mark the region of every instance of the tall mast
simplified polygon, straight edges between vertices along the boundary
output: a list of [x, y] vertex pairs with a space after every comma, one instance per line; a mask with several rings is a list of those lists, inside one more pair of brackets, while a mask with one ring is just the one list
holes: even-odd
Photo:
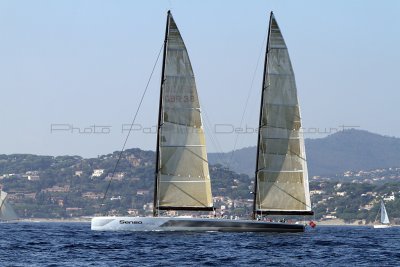
[[167, 13], [167, 18], [165, 35], [163, 53], [162, 73], [161, 76], [160, 94], [159, 103], [159, 111], [157, 129], [157, 138], [156, 155], [155, 178], [153, 205], [153, 216], [156, 217], [158, 216], [157, 204], [158, 200], [158, 176], [160, 165], [159, 167], [160, 157], [159, 145], [160, 139], [160, 130], [162, 118], [163, 89], [163, 85], [165, 80], [165, 65], [167, 46], [169, 30], [170, 14], [170, 9]]
[[263, 77], [262, 89], [261, 100], [259, 118], [258, 136], [257, 143], [257, 152], [256, 161], [255, 178], [254, 189], [253, 193], [254, 197], [253, 202], [253, 211], [252, 218], [255, 219], [256, 217], [256, 206], [257, 190], [257, 186], [259, 163], [259, 148], [261, 136], [261, 132], [260, 130], [262, 126], [262, 117], [264, 98], [264, 93], [266, 85], [267, 62], [268, 57], [269, 43], [269, 42], [271, 27], [271, 25], [273, 14], [271, 11], [270, 16], [268, 32], [266, 49], [265, 54]]

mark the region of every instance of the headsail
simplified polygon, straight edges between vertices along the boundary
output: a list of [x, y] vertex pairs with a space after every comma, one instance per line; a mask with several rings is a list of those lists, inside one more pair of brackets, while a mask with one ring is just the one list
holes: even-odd
[[301, 130], [301, 120], [294, 74], [286, 45], [273, 13], [271, 13], [266, 54], [264, 70], [258, 141], [254, 209], [254, 213], [306, 215], [312, 214], [309, 191], [308, 178], [304, 141]]
[[1, 191], [0, 194], [0, 220], [14, 220], [18, 219], [18, 217], [11, 205], [7, 203], [6, 199], [7, 197], [7, 193], [3, 191]]
[[200, 106], [196, 88], [194, 75], [186, 48], [178, 29], [170, 12], [168, 12], [167, 25], [164, 52], [163, 71], [161, 85], [159, 122], [158, 127], [156, 184], [154, 201], [155, 213], [159, 209], [164, 210], [168, 209], [177, 210], [212, 210], [213, 205], [211, 191], [211, 187], [205, 143], [205, 137], [202, 122]]
[[387, 213], [385, 206], [382, 200], [381, 202], [381, 218], [380, 220], [382, 224], [388, 224], [390, 223]]

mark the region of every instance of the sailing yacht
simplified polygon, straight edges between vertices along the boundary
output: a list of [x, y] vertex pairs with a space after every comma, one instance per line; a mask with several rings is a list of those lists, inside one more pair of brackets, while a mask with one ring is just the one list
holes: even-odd
[[260, 124], [262, 125], [258, 145], [255, 199], [253, 220], [234, 220], [215, 218], [177, 217], [163, 217], [161, 212], [168, 210], [214, 211], [204, 132], [199, 101], [193, 71], [185, 45], [170, 11], [168, 11], [164, 47], [161, 82], [156, 155], [156, 167], [153, 217], [130, 217], [126, 216], [114, 217], [93, 217], [90, 229], [109, 231], [115, 230], [138, 231], [223, 231], [242, 232], [246, 231], [259, 232], [304, 232], [305, 225], [265, 221], [261, 219], [263, 215], [274, 214], [311, 214], [310, 197], [308, 193], [308, 182], [305, 162], [304, 143], [299, 131], [300, 121], [294, 77], [286, 47], [275, 19], [271, 12], [269, 41], [267, 47], [262, 95]]
[[7, 196], [8, 194], [0, 189], [0, 221], [1, 223], [6, 222], [10, 222], [15, 221], [19, 218], [18, 217], [11, 205], [7, 202]]
[[381, 224], [374, 224], [373, 227], [377, 229], [383, 228], [387, 228], [391, 227], [387, 212], [383, 201], [381, 199], [380, 211], [379, 213], [378, 211], [378, 216], [380, 212], [380, 223]]

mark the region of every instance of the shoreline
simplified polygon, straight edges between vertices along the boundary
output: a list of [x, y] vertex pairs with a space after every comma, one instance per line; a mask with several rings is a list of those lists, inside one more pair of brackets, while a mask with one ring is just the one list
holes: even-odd
[[[372, 223], [365, 224], [365, 221], [359, 220], [357, 220], [352, 223], [345, 223], [344, 220], [338, 219], [332, 219], [332, 220], [314, 221], [317, 225], [318, 226], [350, 226], [369, 227], [373, 227], [374, 224]], [[393, 225], [390, 226], [398, 226], [393, 224]]]

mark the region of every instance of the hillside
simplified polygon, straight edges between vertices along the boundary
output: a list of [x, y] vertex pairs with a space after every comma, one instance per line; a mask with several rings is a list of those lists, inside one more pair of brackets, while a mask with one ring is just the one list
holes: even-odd
[[[365, 170], [400, 166], [400, 138], [388, 137], [368, 132], [363, 130], [349, 129], [350, 130], [341, 131], [320, 139], [306, 139], [305, 142], [310, 176], [319, 175], [331, 175], [344, 172], [348, 170]], [[233, 156], [230, 167], [234, 171], [240, 173], [245, 173], [251, 176], [254, 175], [256, 152], [256, 147], [247, 147], [236, 151]], [[231, 156], [230, 152], [226, 153], [209, 153], [209, 162], [212, 164], [219, 163], [226, 166]]]
[[[134, 215], [151, 213], [153, 200], [154, 174], [154, 163], [155, 153], [151, 151], [145, 151], [138, 149], [128, 149], [123, 153], [116, 171], [113, 176], [113, 172], [120, 152], [100, 156], [96, 158], [85, 159], [78, 156], [60, 156], [56, 157], [25, 154], [0, 155], [0, 187], [8, 193], [8, 198], [19, 215], [24, 218], [60, 218], [82, 216], [91, 216], [100, 212], [107, 212], [111, 214], [125, 214], [129, 213]], [[247, 206], [252, 205], [246, 200], [252, 198], [251, 192], [252, 186], [248, 176], [244, 174], [240, 175], [228, 170], [220, 165], [210, 166], [210, 174], [213, 178], [212, 187], [212, 194], [218, 198], [219, 205], [226, 197], [230, 202], [232, 198], [239, 202], [244, 202], [248, 205], [241, 204], [240, 209], [235, 209], [239, 216], [249, 212]]]
[[[90, 216], [101, 213], [125, 215], [146, 215], [152, 212], [154, 177], [154, 152], [137, 149], [124, 150], [118, 169], [112, 174], [120, 152], [103, 155], [96, 158], [87, 159], [77, 156], [43, 156], [24, 154], [0, 155], [0, 187], [8, 193], [8, 199], [22, 218], [60, 218]], [[393, 217], [400, 218], [400, 178], [400, 168], [365, 169], [361, 171], [349, 171], [331, 176], [319, 177], [310, 180], [310, 192], [316, 219], [337, 217], [349, 221], [356, 219], [368, 221], [374, 220], [379, 204], [379, 200], [383, 198], [389, 202], [387, 206]], [[210, 165], [210, 173], [215, 206], [227, 215], [247, 218], [251, 211], [252, 203], [253, 179], [244, 174], [240, 175], [219, 165]], [[350, 159], [351, 151], [361, 145], [374, 134], [360, 132], [367, 135], [364, 139], [357, 135], [360, 144], [350, 140], [351, 144], [342, 143], [343, 139], [350, 137], [358, 132], [347, 132], [345, 136], [336, 135], [341, 144], [348, 146], [348, 160]], [[252, 148], [241, 150], [250, 153]], [[333, 141], [334, 148], [341, 148], [334, 145], [338, 141]], [[321, 155], [328, 162], [328, 156]], [[375, 162], [366, 162], [370, 165]]]
[[[8, 194], [8, 199], [21, 218], [63, 218], [85, 216], [91, 216], [101, 213], [125, 215], [149, 215], [152, 211], [154, 172], [154, 152], [137, 149], [131, 149], [124, 152], [120, 166], [114, 176], [111, 175], [118, 156], [117, 152], [92, 159], [86, 159], [72, 156], [54, 157], [30, 155], [1, 155], [0, 170], [7, 170], [0, 175], [0, 185]], [[367, 223], [373, 221], [378, 211], [380, 199], [385, 199], [389, 211], [395, 223], [400, 223], [400, 168], [390, 168], [355, 172], [347, 172], [340, 176], [318, 178], [310, 180], [310, 192], [316, 219], [328, 220], [334, 218], [338, 218], [350, 222], [354, 220], [363, 220]], [[239, 175], [218, 165], [210, 165], [210, 173], [212, 180], [212, 190], [215, 207], [226, 215], [247, 218], [251, 212], [252, 200], [253, 181], [245, 174]]]
[[208, 160], [210, 164], [220, 164], [238, 173], [243, 173], [248, 175], [252, 177], [254, 174], [256, 158], [256, 147], [247, 147], [240, 149], [236, 150], [232, 156], [232, 152], [222, 153], [208, 153]]
[[371, 133], [366, 131], [352, 129], [333, 134], [323, 139], [310, 139], [306, 140], [306, 145], [309, 167], [311, 175], [326, 175], [343, 172], [347, 170], [365, 170], [379, 168], [395, 167], [400, 166], [400, 138], [389, 137]]

